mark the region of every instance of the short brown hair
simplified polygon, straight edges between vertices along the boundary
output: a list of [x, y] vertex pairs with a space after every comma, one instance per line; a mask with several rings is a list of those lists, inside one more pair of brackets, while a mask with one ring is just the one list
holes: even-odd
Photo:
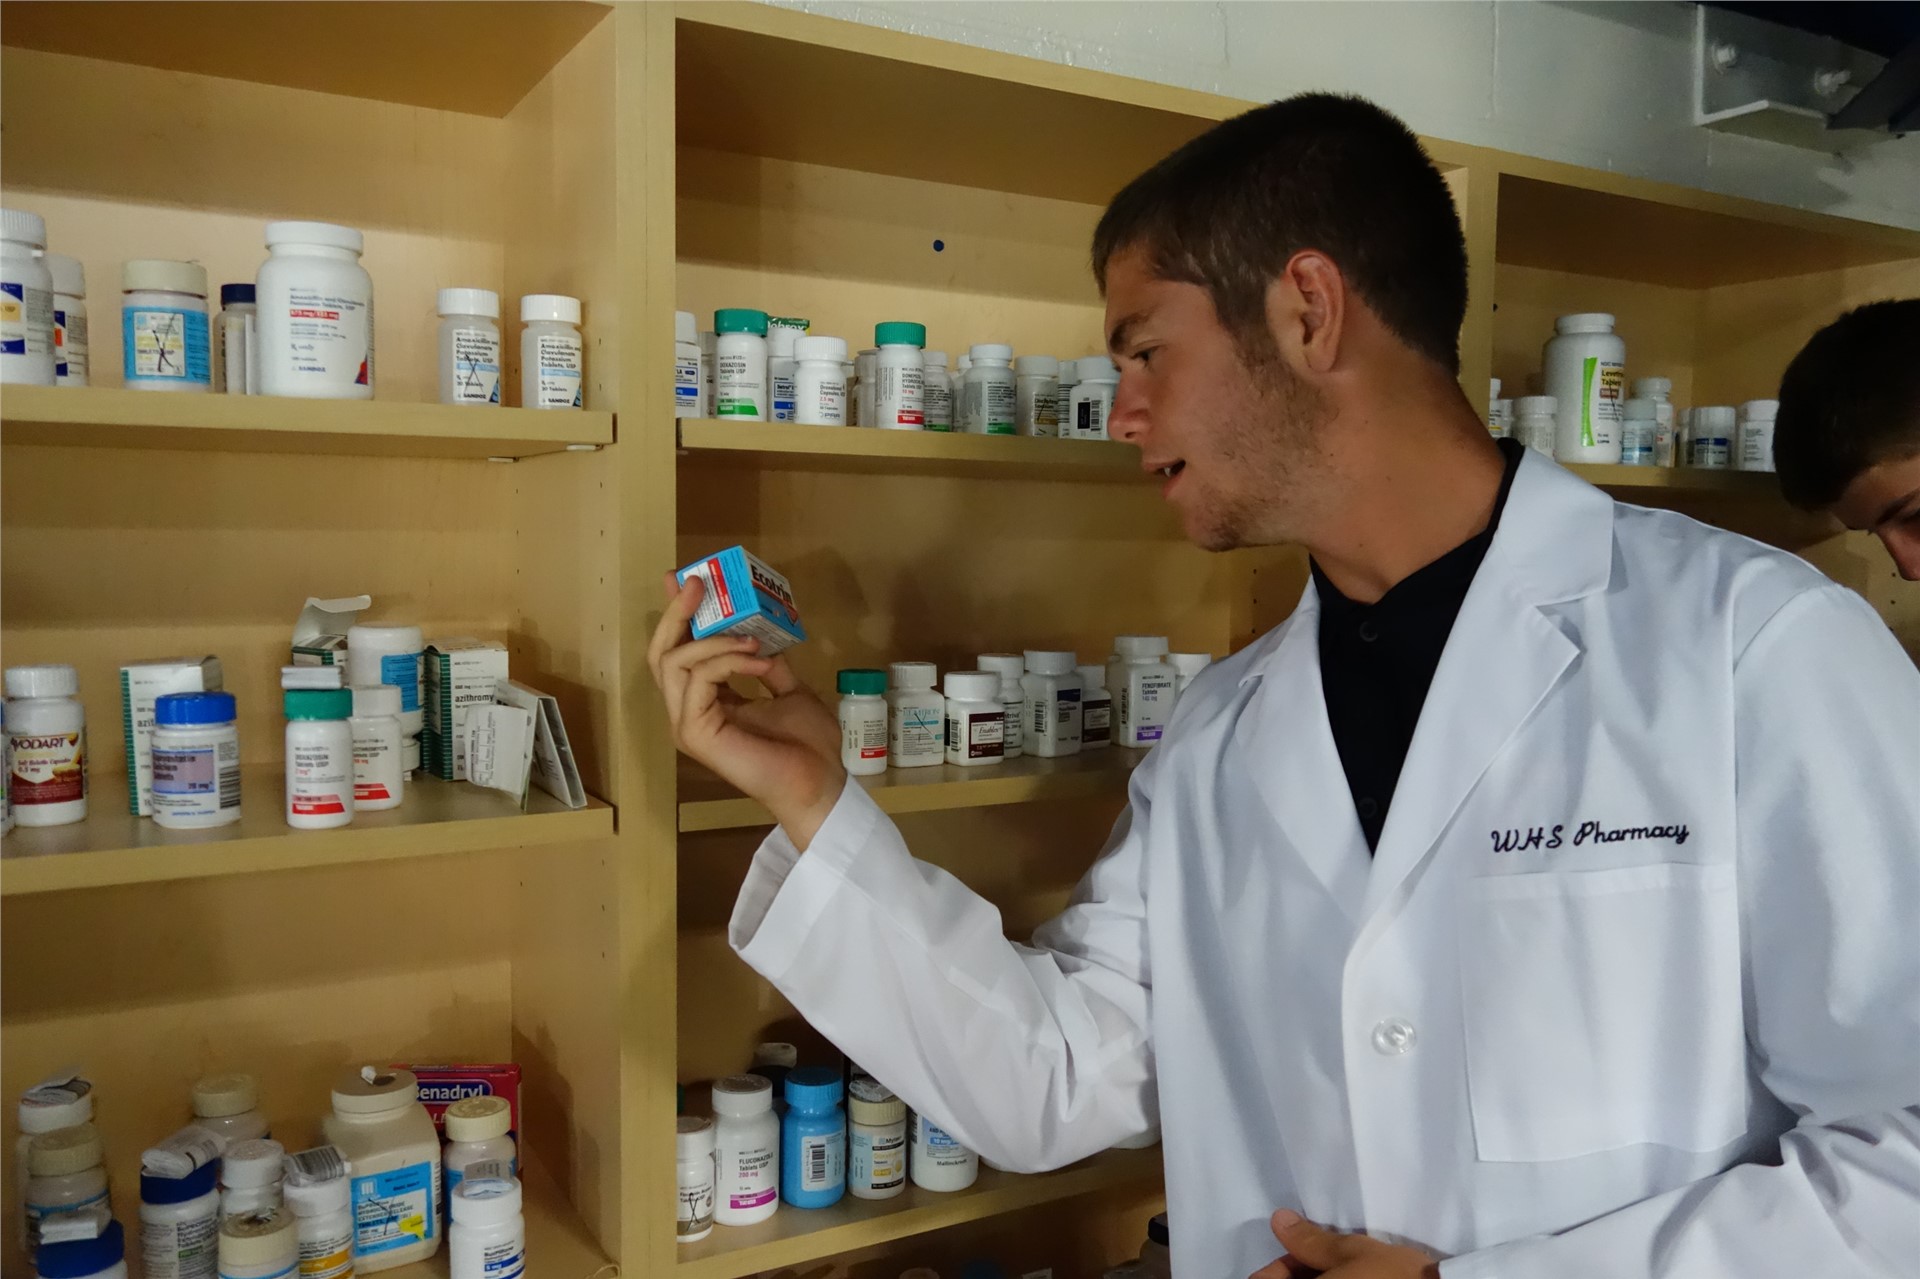
[[1879, 301], [1850, 310], [1815, 334], [1789, 364], [1781, 382], [1774, 434], [1774, 458], [1784, 498], [1801, 509], [1820, 510], [1835, 504], [1858, 475], [1885, 460], [1920, 455], [1920, 299]]
[[1265, 306], [1266, 289], [1296, 252], [1313, 248], [1330, 256], [1359, 297], [1402, 341], [1456, 375], [1459, 369], [1458, 338], [1467, 303], [1467, 253], [1462, 227], [1446, 183], [1415, 135], [1392, 114], [1359, 97], [1312, 92], [1268, 104], [1221, 123], [1178, 149], [1128, 184], [1111, 202], [1096, 229], [1092, 252], [1094, 273], [1103, 293], [1112, 256], [1135, 245], [1147, 247], [1157, 275], [1205, 287], [1222, 322], [1247, 350], [1268, 343]]

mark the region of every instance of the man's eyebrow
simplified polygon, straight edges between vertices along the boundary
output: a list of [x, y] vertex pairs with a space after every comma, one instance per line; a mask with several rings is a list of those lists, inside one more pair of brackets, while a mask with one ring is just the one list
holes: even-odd
[[1124, 348], [1132, 327], [1146, 319], [1146, 312], [1135, 312], [1123, 318], [1113, 326], [1108, 338], [1108, 348], [1109, 354], [1117, 357]]
[[1893, 519], [1905, 507], [1920, 495], [1920, 489], [1916, 489], [1889, 503], [1868, 526], [1869, 529], [1877, 528]]

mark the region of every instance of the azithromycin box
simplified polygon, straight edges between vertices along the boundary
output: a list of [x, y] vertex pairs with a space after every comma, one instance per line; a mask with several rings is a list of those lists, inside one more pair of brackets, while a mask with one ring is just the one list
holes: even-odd
[[705, 593], [693, 617], [690, 631], [694, 640], [725, 634], [760, 639], [760, 656], [772, 656], [807, 639], [799, 618], [790, 584], [785, 577], [737, 545], [710, 555], [678, 571], [676, 581], [683, 585], [690, 578], [698, 577], [705, 583]]

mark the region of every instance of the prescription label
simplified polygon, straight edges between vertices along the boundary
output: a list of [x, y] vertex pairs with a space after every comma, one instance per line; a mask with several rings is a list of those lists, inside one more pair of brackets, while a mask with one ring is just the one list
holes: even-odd
[[354, 1253], [363, 1256], [372, 1256], [435, 1239], [438, 1216], [438, 1168], [434, 1163], [424, 1162], [377, 1174], [352, 1178], [351, 1204], [355, 1230]]
[[30, 288], [19, 282], [0, 283], [0, 353], [19, 355], [38, 355], [50, 353], [53, 320], [52, 295], [49, 291]]
[[17, 807], [69, 802], [85, 798], [85, 734], [84, 729], [65, 733], [15, 733], [10, 736], [7, 754], [10, 804]]
[[210, 360], [207, 316], [202, 312], [171, 308], [128, 308], [123, 311], [123, 332], [127, 379], [204, 384], [210, 382]]
[[451, 388], [453, 404], [501, 404], [500, 377], [501, 348], [497, 331], [491, 328], [456, 327], [449, 333], [453, 366]]

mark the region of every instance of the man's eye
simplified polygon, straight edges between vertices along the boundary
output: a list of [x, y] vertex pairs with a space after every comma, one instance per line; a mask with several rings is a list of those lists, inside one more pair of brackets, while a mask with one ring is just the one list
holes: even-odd
[[1135, 352], [1133, 358], [1137, 361], [1144, 367], [1150, 365], [1151, 359], [1157, 348], [1147, 348]]

